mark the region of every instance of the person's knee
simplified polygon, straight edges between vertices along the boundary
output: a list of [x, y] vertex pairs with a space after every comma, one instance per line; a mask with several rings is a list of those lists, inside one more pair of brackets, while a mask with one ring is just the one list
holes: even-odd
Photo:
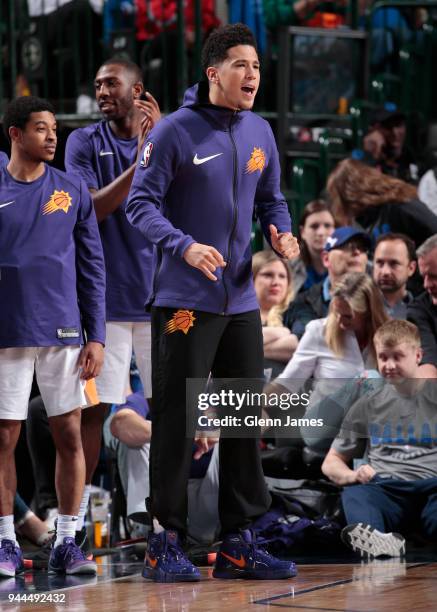
[[358, 503], [366, 503], [369, 493], [368, 487], [363, 484], [349, 486], [344, 488], [341, 494], [343, 505], [347, 504]]
[[80, 420], [80, 415], [73, 413], [68, 413], [65, 415], [50, 418], [50, 424], [52, 431], [55, 444], [58, 454], [63, 455], [69, 455], [83, 452], [82, 447]]

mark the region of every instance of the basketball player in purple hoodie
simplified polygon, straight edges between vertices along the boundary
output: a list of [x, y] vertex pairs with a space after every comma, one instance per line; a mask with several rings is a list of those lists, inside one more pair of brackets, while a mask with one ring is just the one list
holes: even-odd
[[81, 181], [47, 165], [54, 157], [57, 143], [55, 114], [51, 103], [34, 97], [21, 97], [12, 101], [7, 108], [3, 120], [4, 132], [11, 142], [11, 160], [0, 168], [0, 576], [12, 576], [23, 570], [22, 555], [14, 533], [12, 505], [16, 487], [14, 452], [22, 422], [26, 418], [28, 403], [34, 372], [43, 398], [57, 452], [55, 481], [59, 505], [56, 539], [51, 552], [48, 570], [71, 574], [96, 572], [96, 563], [87, 560], [75, 541], [77, 517], [85, 480], [85, 464], [80, 432], [81, 408], [89, 403], [85, 393], [85, 384], [99, 374], [102, 365], [105, 336], [104, 302], [105, 298], [105, 278], [103, 254], [92, 201], [87, 188]]
[[[186, 379], [206, 379], [211, 371], [214, 378], [263, 379], [263, 354], [261, 321], [251, 273], [250, 232], [254, 208], [270, 245], [284, 258], [298, 256], [298, 246], [291, 232], [291, 224], [286, 202], [280, 190], [280, 174], [277, 147], [269, 124], [251, 111], [259, 85], [260, 67], [254, 36], [247, 26], [235, 24], [217, 29], [207, 40], [202, 55], [203, 69], [208, 80], [187, 90], [182, 107], [159, 122], [149, 135], [134, 177], [127, 207], [128, 218], [156, 247], [157, 261], [150, 301], [152, 309], [153, 404], [151, 411], [153, 426], [150, 467], [151, 495], [150, 509], [154, 520], [154, 531], [150, 535], [143, 573], [144, 577], [161, 582], [200, 580], [199, 570], [185, 557], [180, 540], [186, 534], [187, 490], [193, 438], [186, 434]], [[278, 579], [296, 575], [294, 562], [275, 559], [257, 545], [250, 527], [251, 522], [269, 509], [271, 499], [266, 488], [256, 437], [241, 439], [221, 437], [220, 442], [220, 477], [219, 510], [223, 539], [213, 574], [215, 578]]]

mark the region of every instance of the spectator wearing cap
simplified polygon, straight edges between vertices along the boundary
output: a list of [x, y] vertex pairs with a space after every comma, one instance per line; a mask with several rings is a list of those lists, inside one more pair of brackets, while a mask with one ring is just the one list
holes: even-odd
[[408, 307], [407, 318], [419, 328], [423, 353], [420, 370], [423, 377], [437, 377], [437, 233], [423, 243], [417, 252], [419, 271], [423, 278], [425, 291], [412, 302]]
[[412, 151], [406, 144], [407, 127], [405, 114], [398, 110], [394, 103], [387, 103], [382, 107], [378, 108], [371, 113], [369, 128], [363, 140], [363, 149], [354, 152], [352, 156], [369, 165], [377, 168], [384, 173], [407, 182], [417, 184], [419, 177], [419, 169], [417, 161]]
[[322, 255], [322, 261], [328, 273], [327, 277], [321, 282], [314, 285], [309, 289], [298, 294], [284, 315], [284, 324], [300, 339], [304, 333], [307, 323], [315, 319], [326, 317], [328, 312], [332, 292], [337, 284], [347, 272], [365, 272], [368, 262], [368, 254], [371, 244], [369, 236], [361, 230], [351, 227], [342, 227], [335, 230], [327, 240]]
[[373, 279], [381, 291], [383, 296], [385, 308], [390, 317], [394, 319], [406, 319], [408, 305], [413, 301], [413, 297], [406, 284], [416, 271], [416, 255], [414, 241], [402, 234], [387, 233], [377, 238], [373, 260]]

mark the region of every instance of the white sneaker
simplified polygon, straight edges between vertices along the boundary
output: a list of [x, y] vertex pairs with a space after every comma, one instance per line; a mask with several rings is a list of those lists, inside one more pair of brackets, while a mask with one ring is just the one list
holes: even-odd
[[382, 533], [368, 524], [360, 523], [346, 526], [341, 533], [342, 541], [356, 552], [360, 553], [361, 557], [369, 557], [374, 558], [383, 556], [392, 557], [401, 557], [405, 555], [405, 540], [403, 536], [397, 533]]

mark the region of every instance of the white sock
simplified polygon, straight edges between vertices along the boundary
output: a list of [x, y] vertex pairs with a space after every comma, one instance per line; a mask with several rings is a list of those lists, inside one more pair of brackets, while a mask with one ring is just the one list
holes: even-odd
[[0, 541], [4, 539], [8, 539], [12, 541], [17, 545], [17, 543], [14, 526], [14, 515], [7, 515], [5, 516], [0, 516]]
[[56, 537], [55, 546], [62, 545], [65, 537], [75, 538], [75, 534], [78, 518], [77, 516], [67, 515], [63, 515], [59, 514], [58, 517], [57, 522]]
[[82, 499], [80, 505], [78, 516], [78, 520], [76, 530], [79, 531], [83, 528], [85, 516], [87, 511], [91, 489], [91, 485], [85, 485]]

